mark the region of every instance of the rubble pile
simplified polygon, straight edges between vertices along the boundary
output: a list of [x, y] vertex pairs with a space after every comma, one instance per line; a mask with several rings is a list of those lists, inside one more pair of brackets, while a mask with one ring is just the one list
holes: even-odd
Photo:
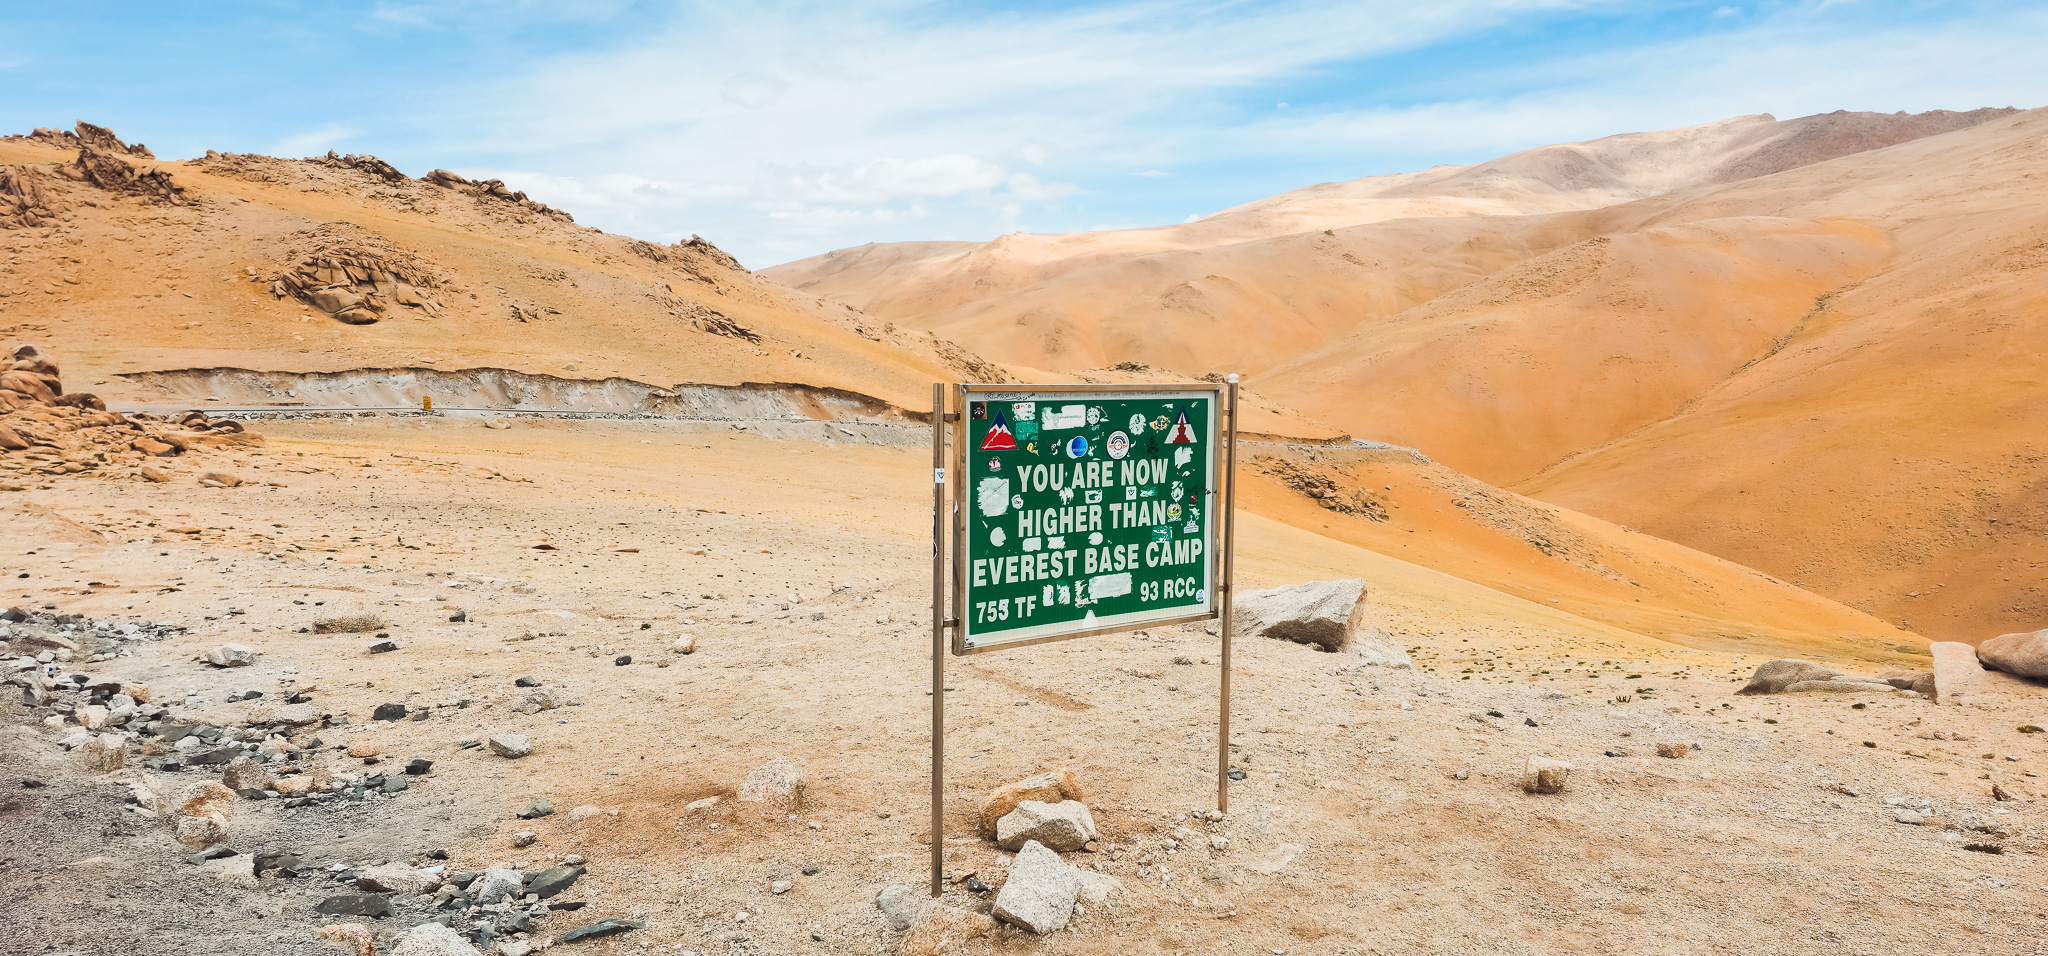
[[0, 487], [11, 477], [91, 473], [166, 482], [176, 477], [161, 461], [207, 450], [261, 444], [262, 438], [233, 420], [212, 420], [195, 410], [170, 421], [145, 414], [128, 416], [106, 410], [106, 403], [91, 393], [64, 393], [57, 366], [29, 345], [15, 351], [10, 367], [0, 374]]

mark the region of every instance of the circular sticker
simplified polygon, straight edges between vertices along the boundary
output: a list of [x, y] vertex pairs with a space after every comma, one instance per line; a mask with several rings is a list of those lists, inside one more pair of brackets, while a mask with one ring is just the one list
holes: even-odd
[[1076, 435], [1066, 443], [1066, 451], [1071, 458], [1078, 459], [1086, 456], [1090, 450], [1086, 436]]
[[1106, 441], [1106, 450], [1110, 458], [1120, 460], [1126, 457], [1130, 448], [1130, 441], [1128, 435], [1122, 431], [1116, 431], [1111, 434]]
[[1198, 589], [1195, 596], [1197, 603], [1206, 603], [1206, 589]]
[[989, 466], [991, 471], [1000, 471], [1002, 468], [1002, 460], [998, 457], [992, 457], [989, 461]]
[[1013, 495], [1011, 499], [1011, 505], [1013, 509], [1022, 510], [1024, 501], [1021, 495]]
[[1088, 406], [1086, 413], [1086, 420], [1091, 426], [1100, 424], [1104, 418], [1104, 414], [1099, 406]]
[[1146, 426], [1146, 420], [1144, 414], [1134, 414], [1131, 418], [1129, 425], [1129, 431], [1135, 433], [1139, 433], [1143, 432]]

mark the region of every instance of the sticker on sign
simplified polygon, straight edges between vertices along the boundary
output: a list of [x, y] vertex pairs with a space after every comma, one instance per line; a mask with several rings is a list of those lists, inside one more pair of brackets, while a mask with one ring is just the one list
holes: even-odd
[[[958, 554], [953, 652], [960, 654], [1210, 616], [1214, 611], [1218, 529], [1210, 517], [1217, 511], [1220, 388], [965, 387], [962, 395], [981, 413], [958, 420], [956, 442], [965, 474], [984, 476], [956, 490], [964, 499], [955, 513]], [[1034, 421], [1045, 440], [1019, 442], [1015, 423]]]

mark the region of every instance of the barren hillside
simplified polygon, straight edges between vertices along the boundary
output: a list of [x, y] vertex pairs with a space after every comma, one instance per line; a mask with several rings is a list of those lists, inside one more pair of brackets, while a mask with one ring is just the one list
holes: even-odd
[[[1927, 633], [1973, 641], [2048, 618], [2048, 596], [2025, 571], [2048, 557], [2039, 533], [2041, 359], [2045, 325], [2041, 278], [2043, 111], [1980, 110], [1968, 113], [1830, 114], [1783, 122], [1758, 117], [1534, 150], [1487, 163], [1301, 190], [1227, 211], [1188, 227], [1075, 237], [1008, 237], [974, 249], [870, 247], [770, 269], [768, 274], [934, 328], [984, 353], [1059, 369], [1138, 361], [1187, 372], [1248, 371], [1263, 395], [1353, 435], [1415, 446], [1460, 471], [1661, 535], [1775, 574]], [[1108, 249], [1121, 243], [1124, 254], [1020, 254], [1014, 283], [984, 271], [953, 285], [943, 272], [1009, 248]], [[929, 286], [975, 290], [907, 313], [891, 289]], [[1244, 227], [1232, 241], [1204, 241], [1231, 222]]]

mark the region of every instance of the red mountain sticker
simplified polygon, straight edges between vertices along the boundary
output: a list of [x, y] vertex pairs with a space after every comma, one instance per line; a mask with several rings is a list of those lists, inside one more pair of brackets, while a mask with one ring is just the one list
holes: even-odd
[[1017, 446], [1005, 413], [997, 412], [994, 417], [994, 424], [988, 432], [980, 446], [980, 450], [1015, 450]]
[[1168, 440], [1168, 444], [1193, 444], [1197, 442], [1194, 431], [1188, 421], [1185, 411], [1180, 411], [1177, 419], [1170, 429]]

